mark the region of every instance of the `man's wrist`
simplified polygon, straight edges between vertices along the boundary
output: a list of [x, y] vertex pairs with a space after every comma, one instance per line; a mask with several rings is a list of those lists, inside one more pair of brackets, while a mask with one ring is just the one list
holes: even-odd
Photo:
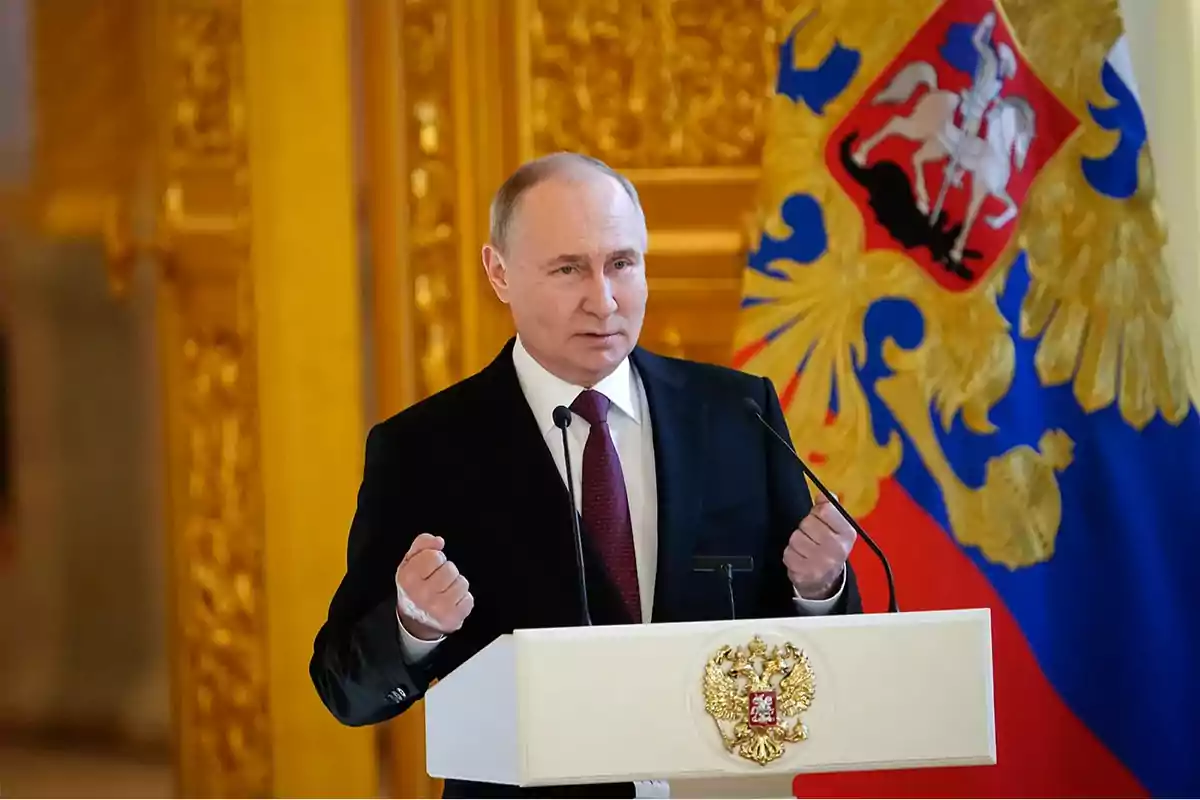
[[402, 613], [398, 604], [396, 611], [398, 621], [403, 631], [413, 638], [421, 642], [430, 643], [435, 643], [440, 641], [444, 638], [444, 634], [439, 631], [421, 623], [414, 621]]
[[796, 606], [801, 614], [809, 616], [818, 616], [833, 613], [842, 600], [842, 596], [845, 590], [846, 578], [846, 572], [844, 567], [841, 577], [834, 584], [834, 590], [824, 598], [802, 595], [798, 587], [793, 586]]
[[831, 599], [838, 595], [842, 590], [845, 579], [845, 565], [843, 565], [842, 570], [832, 579], [823, 586], [815, 588], [794, 586], [797, 595], [802, 599], [816, 601], [822, 601]]
[[813, 589], [797, 590], [801, 598], [809, 600], [826, 600], [831, 598], [836, 592], [840, 584], [840, 580], [833, 580], [818, 589]]

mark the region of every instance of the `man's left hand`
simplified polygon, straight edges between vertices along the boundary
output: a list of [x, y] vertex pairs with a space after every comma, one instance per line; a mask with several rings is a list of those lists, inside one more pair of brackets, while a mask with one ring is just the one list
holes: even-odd
[[813, 600], [826, 599], [831, 596], [839, 584], [845, 565], [856, 539], [856, 533], [827, 497], [820, 494], [811, 510], [791, 536], [783, 558], [790, 580], [801, 597]]

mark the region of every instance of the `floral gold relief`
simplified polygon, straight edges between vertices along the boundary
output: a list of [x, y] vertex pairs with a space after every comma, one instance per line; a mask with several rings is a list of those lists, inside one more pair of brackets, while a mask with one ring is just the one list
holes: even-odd
[[727, 0], [718, 4], [699, 0], [528, 0], [528, 69], [530, 118], [522, 123], [532, 127], [532, 155], [562, 150], [587, 152], [619, 168], [758, 166], [767, 96], [774, 82], [775, 23], [785, 4], [755, 0]]
[[172, 132], [172, 155], [185, 164], [200, 162], [237, 169], [239, 147], [244, 157], [244, 87], [242, 74], [240, 18], [234, 3], [204, 3], [176, 0], [172, 13], [172, 45], [177, 67], [172, 76], [175, 97]]
[[456, 234], [457, 184], [454, 149], [451, 22], [452, 4], [446, 0], [406, 0], [401, 7], [401, 53], [406, 116], [405, 135], [408, 174], [409, 242], [406, 255], [412, 274], [419, 370], [417, 397], [428, 396], [448, 386], [461, 374], [461, 351], [455, 319], [459, 246]]
[[182, 640], [182, 720], [193, 743], [182, 781], [194, 794], [216, 796], [265, 796], [271, 785], [270, 730], [268, 723], [265, 639], [265, 610], [262, 595], [263, 549], [253, 406], [253, 362], [246, 350], [245, 331], [235, 332], [214, 324], [192, 323], [183, 345], [186, 447], [187, 513], [178, 532], [176, 546], [184, 552], [177, 581]]
[[148, 256], [161, 268], [161, 327], [169, 453], [172, 646], [178, 789], [183, 796], [269, 796], [272, 790], [271, 732], [268, 724], [262, 506], [259, 469], [254, 317], [248, 261], [249, 205], [242, 69], [241, 3], [234, 0], [107, 0], [101, 3], [28, 2], [33, 21], [37, 143], [35, 183], [40, 227], [48, 236], [97, 236], [105, 243], [111, 284], [120, 293], [137, 263]]
[[249, 263], [249, 196], [244, 109], [240, 4], [215, 0], [165, 0], [169, 73], [165, 92], [170, 123], [166, 151], [166, 190], [161, 224], [170, 243], [167, 288], [169, 304], [168, 372], [172, 379], [172, 462], [174, 494], [173, 547], [181, 790], [191, 796], [269, 796], [272, 788], [271, 730], [269, 725], [263, 523], [257, 409], [254, 311]]

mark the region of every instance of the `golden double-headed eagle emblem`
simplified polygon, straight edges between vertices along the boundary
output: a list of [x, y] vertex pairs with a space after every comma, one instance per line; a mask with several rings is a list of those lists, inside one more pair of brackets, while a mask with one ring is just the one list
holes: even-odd
[[808, 729], [799, 716], [809, 709], [815, 696], [815, 676], [807, 655], [790, 643], [769, 647], [757, 635], [748, 645], [739, 647], [723, 646], [712, 655], [705, 666], [703, 685], [706, 712], [713, 718], [726, 748], [733, 754], [764, 766], [782, 756], [786, 743], [800, 742], [808, 738]]
[[[1158, 417], [1176, 427], [1191, 413], [1183, 314], [1172, 293], [1152, 160], [1134, 87], [1120, 76], [1122, 25], [1118, 3], [1030, 0], [799, 0], [782, 31], [780, 87], [767, 108], [762, 178], [732, 364], [774, 382], [793, 437], [822, 462], [822, 479], [856, 517], [872, 512], [903, 462], [934, 484], [918, 500], [958, 542], [1008, 570], [1028, 568], [1053, 558], [1065, 510], [1060, 478], [1075, 460], [1076, 441], [1059, 422], [1116, 408], [1125, 425], [1140, 432]], [[891, 201], [900, 203], [927, 239], [909, 241], [890, 215]]]

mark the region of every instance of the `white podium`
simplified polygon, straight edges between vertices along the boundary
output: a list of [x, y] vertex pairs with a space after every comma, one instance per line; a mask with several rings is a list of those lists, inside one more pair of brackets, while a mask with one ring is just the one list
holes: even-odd
[[995, 764], [990, 611], [972, 610], [529, 630], [502, 636], [432, 688], [426, 696], [427, 770], [431, 776], [527, 786], [664, 779], [730, 778], [873, 769]]

